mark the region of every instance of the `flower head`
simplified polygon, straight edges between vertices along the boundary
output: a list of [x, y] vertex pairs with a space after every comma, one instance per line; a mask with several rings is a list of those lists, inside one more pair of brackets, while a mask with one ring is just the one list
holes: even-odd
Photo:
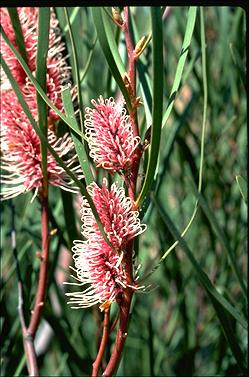
[[[1, 134], [1, 181], [4, 185], [1, 194], [3, 199], [8, 199], [34, 189], [36, 194], [41, 185], [43, 177], [41, 163], [41, 156], [40, 139], [29, 122], [13, 91], [9, 90], [1, 93], [2, 107]], [[57, 138], [53, 131], [49, 129], [48, 134], [48, 143], [52, 146], [59, 156], [64, 158], [64, 161], [80, 179], [82, 176], [80, 165], [75, 165], [76, 157], [72, 140], [67, 133], [62, 138]], [[51, 185], [59, 186], [64, 189], [75, 193], [75, 189], [72, 185], [73, 181], [69, 178], [62, 167], [61, 168], [48, 151], [47, 162], [48, 178]]]
[[[65, 45], [62, 41], [61, 35], [58, 26], [58, 21], [54, 13], [51, 9], [50, 21], [49, 40], [49, 45], [47, 59], [47, 96], [59, 110], [63, 110], [63, 105], [61, 95], [62, 85], [68, 82], [70, 75], [70, 67], [67, 65], [66, 60], [62, 53], [65, 49]], [[17, 9], [23, 34], [24, 41], [27, 55], [27, 63], [32, 73], [35, 75], [36, 67], [37, 46], [38, 38], [38, 7], [18, 7]], [[1, 36], [1, 48], [2, 54], [13, 76], [26, 95], [26, 99], [31, 109], [36, 109], [36, 90], [26, 75], [18, 60]], [[7, 9], [1, 7], [1, 19], [2, 27], [16, 49], [17, 45], [14, 32]], [[3, 70], [1, 70], [1, 85], [3, 90], [9, 90], [11, 86]], [[53, 110], [49, 109], [49, 116], [54, 120], [58, 119], [58, 115]]]
[[135, 151], [140, 143], [140, 137], [133, 134], [132, 126], [129, 115], [126, 114], [123, 100], [116, 103], [113, 98], [111, 98], [104, 100], [102, 96], [100, 96], [97, 102], [92, 100], [95, 109], [90, 108], [86, 108], [85, 124], [86, 132], [88, 139], [90, 151], [90, 155], [96, 164], [106, 169], [111, 173], [117, 172], [126, 174], [132, 165], [135, 158]]
[[118, 186], [114, 183], [109, 190], [107, 185], [107, 181], [105, 178], [101, 189], [95, 182], [88, 186], [88, 191], [92, 198], [105, 230], [106, 235], [112, 246], [108, 245], [102, 236], [87, 200], [83, 197], [81, 210], [82, 218], [82, 234], [85, 238], [85, 241], [75, 240], [73, 249], [75, 265], [75, 270], [77, 274], [77, 280], [81, 283], [78, 285], [87, 285], [86, 290], [79, 292], [67, 293], [70, 298], [69, 303], [78, 305], [78, 307], [88, 307], [100, 302], [101, 310], [106, 302], [110, 303], [116, 300], [126, 287], [130, 286], [128, 280], [125, 267], [125, 246], [127, 242], [142, 232], [146, 229], [146, 225], [140, 223], [138, 212], [133, 209], [133, 203], [131, 199], [125, 196], [125, 192], [123, 188]]

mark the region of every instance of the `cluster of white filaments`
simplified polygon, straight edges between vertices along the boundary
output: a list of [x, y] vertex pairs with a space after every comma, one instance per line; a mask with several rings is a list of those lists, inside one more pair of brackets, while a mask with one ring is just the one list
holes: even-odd
[[[107, 180], [103, 179], [103, 184], [100, 189], [95, 182], [88, 186], [88, 191], [92, 198], [98, 212], [110, 245], [105, 241], [99, 229], [88, 202], [84, 197], [81, 206], [82, 234], [86, 240], [82, 241], [74, 241], [73, 254], [75, 265], [75, 269], [73, 268], [77, 275], [77, 279], [80, 283], [70, 283], [74, 285], [87, 285], [83, 291], [78, 292], [66, 293], [70, 298], [69, 304], [74, 305], [73, 308], [88, 307], [100, 303], [100, 309], [105, 308], [106, 303], [110, 303], [117, 300], [127, 286], [131, 286], [128, 281], [125, 268], [125, 247], [128, 241], [140, 234], [146, 229], [146, 225], [140, 223], [138, 215], [138, 211], [133, 210], [133, 203], [131, 199], [125, 196], [125, 190], [114, 183], [109, 190], [107, 186]], [[139, 289], [139, 287], [132, 285], [132, 289]]]

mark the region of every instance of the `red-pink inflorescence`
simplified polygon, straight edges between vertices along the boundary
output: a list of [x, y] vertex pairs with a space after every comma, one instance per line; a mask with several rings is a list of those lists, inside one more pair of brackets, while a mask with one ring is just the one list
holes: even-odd
[[[62, 54], [66, 47], [62, 41], [60, 31], [58, 27], [58, 21], [53, 11], [51, 11], [50, 19], [49, 42], [49, 46], [47, 60], [47, 96], [60, 111], [63, 107], [61, 93], [62, 85], [68, 81], [70, 77], [70, 68], [67, 64], [65, 58]], [[23, 34], [27, 56], [27, 64], [35, 77], [38, 36], [38, 7], [18, 7], [17, 9]], [[19, 85], [24, 88], [27, 95], [27, 100], [30, 99], [30, 105], [33, 109], [36, 96], [36, 92], [34, 87], [31, 83], [17, 59], [1, 36], [1, 52], [12, 74]], [[12, 43], [17, 49], [17, 45], [14, 32], [7, 9], [1, 7], [1, 24], [5, 32]], [[1, 68], [1, 84], [2, 90], [11, 89], [11, 86], [3, 70]], [[58, 120], [58, 116], [51, 110], [49, 110], [49, 115]]]
[[116, 103], [112, 97], [104, 100], [102, 96], [100, 96], [97, 101], [92, 100], [92, 103], [95, 108], [86, 108], [85, 123], [86, 135], [88, 139], [90, 151], [90, 155], [93, 159], [97, 166], [106, 169], [111, 173], [117, 172], [124, 175], [128, 174], [136, 156], [135, 152], [140, 143], [140, 137], [134, 135], [130, 118], [125, 111], [123, 98]]
[[[105, 241], [100, 231], [94, 216], [87, 200], [83, 196], [81, 209], [82, 219], [82, 234], [86, 240], [82, 241], [74, 241], [73, 254], [74, 252], [75, 269], [79, 283], [72, 283], [78, 285], [87, 285], [86, 289], [79, 292], [67, 293], [70, 298], [69, 304], [77, 305], [73, 308], [88, 307], [100, 303], [100, 308], [103, 308], [102, 304], [106, 302], [110, 303], [116, 300], [128, 285], [124, 261], [125, 249], [127, 242], [143, 232], [146, 228], [146, 225], [140, 223], [138, 211], [134, 210], [134, 204], [131, 198], [126, 196], [124, 188], [118, 186], [114, 183], [108, 190], [107, 180], [103, 178], [103, 183], [101, 189], [95, 182], [88, 186], [88, 191], [92, 198], [110, 244]], [[133, 289], [138, 289], [134, 285]]]
[[[36, 194], [41, 185], [43, 176], [41, 162], [41, 154], [40, 139], [32, 127], [16, 97], [13, 95], [12, 91], [7, 91], [2, 93], [1, 147], [1, 170], [1, 182], [3, 186], [1, 190], [1, 195], [3, 199], [8, 199], [34, 189]], [[60, 157], [65, 157], [64, 161], [78, 177], [82, 176], [80, 165], [75, 164], [77, 157], [75, 153], [72, 139], [66, 133], [63, 137], [57, 138], [53, 131], [48, 130], [48, 141]], [[58, 164], [54, 159], [52, 155], [48, 152], [47, 159], [47, 167], [49, 184], [59, 186], [64, 189], [73, 192], [77, 192], [72, 186], [73, 182], [70, 178]]]
[[[3, 185], [1, 192], [1, 199], [8, 199], [34, 189], [36, 195], [42, 184], [42, 162], [40, 140], [27, 118], [3, 70], [1, 70], [1, 179]], [[70, 70], [62, 53], [65, 47], [58, 29], [58, 22], [53, 11], [51, 11], [49, 38], [49, 46], [47, 60], [47, 96], [59, 110], [63, 110], [61, 93], [64, 83], [70, 78]], [[27, 64], [35, 77], [36, 71], [36, 63], [38, 32], [38, 8], [28, 7], [19, 7], [17, 9], [23, 34], [27, 55]], [[38, 114], [36, 94], [36, 90], [19, 63], [1, 36], [1, 52], [24, 97], [35, 120], [38, 121]], [[48, 114], [48, 142], [67, 165], [79, 178], [83, 177], [80, 167], [77, 163], [77, 158], [71, 137], [67, 133], [62, 137], [57, 137], [54, 131], [58, 116], [53, 110], [49, 109]], [[49, 184], [57, 186], [69, 191], [76, 192], [73, 182], [48, 152], [47, 159], [47, 167]], [[1, 7], [1, 24], [6, 34], [17, 49], [15, 36], [7, 9]]]

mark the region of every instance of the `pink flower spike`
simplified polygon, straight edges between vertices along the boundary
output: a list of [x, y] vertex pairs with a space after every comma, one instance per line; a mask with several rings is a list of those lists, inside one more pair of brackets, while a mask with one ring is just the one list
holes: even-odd
[[[101, 189], [94, 181], [87, 189], [92, 198], [95, 205], [106, 234], [110, 242], [114, 248], [119, 249], [123, 248], [128, 241], [145, 231], [146, 225], [140, 223], [139, 212], [133, 209], [134, 203], [131, 198], [130, 198], [125, 195], [125, 191], [123, 187], [118, 187], [114, 182], [109, 191], [107, 181], [104, 177]], [[97, 223], [90, 207], [86, 199], [84, 197], [83, 200], [81, 209], [82, 217], [82, 235], [87, 239], [91, 238], [100, 233]]]
[[[40, 140], [38, 136], [27, 119], [13, 91], [5, 91], [1, 93], [2, 107], [1, 132], [0, 134], [1, 140], [1, 182], [3, 185], [1, 192], [2, 200], [8, 199], [29, 191], [35, 188], [35, 195], [42, 184], [41, 152], [40, 147]], [[77, 163], [77, 157], [71, 137], [67, 134], [60, 138], [57, 137], [52, 130], [48, 130], [48, 141], [60, 157], [63, 157], [66, 164], [76, 174], [79, 179], [83, 178], [81, 168]], [[52, 155], [48, 152], [47, 161], [47, 167], [49, 180], [49, 184], [60, 187], [65, 190], [73, 192], [77, 192], [77, 188], [73, 186], [74, 182], [70, 178], [54, 159]]]
[[[56, 107], [61, 111], [63, 110], [63, 104], [61, 96], [61, 92], [63, 85], [67, 84], [71, 76], [71, 67], [67, 66], [66, 57], [61, 54], [65, 49], [65, 45], [62, 41], [61, 34], [58, 25], [59, 23], [54, 12], [51, 7], [49, 38], [49, 46], [47, 60], [47, 95]], [[18, 7], [17, 9], [23, 33], [27, 56], [27, 64], [35, 77], [36, 65], [37, 48], [38, 34], [38, 7]], [[1, 52], [12, 74], [24, 93], [31, 109], [35, 112], [37, 107], [36, 100], [36, 91], [33, 85], [27, 77], [16, 57], [11, 51], [1, 36]], [[1, 8], [1, 23], [4, 30], [10, 40], [17, 49], [14, 31], [10, 19], [8, 12], [6, 8]], [[1, 68], [1, 89], [6, 90], [11, 89], [10, 82]], [[58, 120], [58, 115], [52, 109], [48, 109], [51, 120]], [[32, 115], [36, 117], [35, 113]]]
[[[85, 290], [78, 292], [66, 293], [70, 298], [69, 304], [74, 304], [73, 308], [88, 307], [100, 303], [100, 309], [102, 310], [112, 302], [117, 300], [127, 286], [131, 287], [127, 281], [124, 258], [125, 254], [125, 246], [128, 241], [145, 231], [146, 225], [140, 223], [138, 212], [133, 209], [133, 203], [131, 199], [125, 196], [125, 190], [121, 187], [117, 187], [115, 183], [108, 190], [107, 179], [103, 180], [102, 188], [99, 188], [95, 182], [87, 187], [88, 191], [92, 198], [108, 238], [113, 247], [112, 249], [105, 241], [102, 236], [87, 200], [83, 197], [81, 210], [82, 230], [82, 235], [87, 239], [84, 241], [76, 240], [72, 249], [74, 254], [75, 270], [79, 283], [65, 283], [69, 284], [82, 286], [87, 285]], [[141, 287], [132, 286], [133, 290]]]
[[116, 103], [113, 98], [111, 98], [104, 100], [102, 96], [99, 96], [98, 101], [92, 100], [95, 109], [90, 108], [86, 108], [85, 122], [86, 134], [89, 143], [90, 155], [96, 164], [107, 170], [111, 173], [117, 172], [124, 175], [128, 174], [135, 158], [135, 151], [140, 143], [140, 136], [134, 136], [129, 115], [127, 115], [123, 100]]
[[86, 289], [78, 292], [66, 293], [70, 298], [69, 304], [78, 305], [71, 308], [76, 308], [89, 307], [99, 303], [109, 302], [110, 303], [116, 300], [123, 290], [127, 285], [127, 278], [123, 263], [123, 254], [120, 255], [114, 252], [106, 242], [98, 234], [94, 239], [90, 239], [85, 241], [75, 241], [72, 250], [74, 254], [75, 270], [77, 273], [77, 279], [80, 283], [75, 285], [87, 285]]

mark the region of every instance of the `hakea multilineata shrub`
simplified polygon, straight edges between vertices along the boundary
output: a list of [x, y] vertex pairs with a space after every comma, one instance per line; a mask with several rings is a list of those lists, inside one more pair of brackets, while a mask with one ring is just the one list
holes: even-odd
[[90, 154], [97, 166], [106, 169], [111, 173], [115, 173], [116, 172], [124, 175], [129, 174], [131, 168], [136, 158], [136, 151], [140, 143], [140, 137], [134, 135], [130, 118], [124, 107], [124, 100], [120, 99], [117, 104], [113, 98], [106, 99], [104, 100], [102, 96], [99, 96], [98, 101], [92, 100], [92, 103], [95, 108], [86, 108], [85, 122], [86, 136], [87, 136], [90, 150]]
[[69, 304], [73, 305], [73, 308], [89, 307], [96, 304], [100, 303], [100, 309], [103, 310], [113, 302], [118, 300], [127, 286], [136, 290], [140, 288], [135, 282], [131, 285], [127, 276], [125, 265], [126, 247], [127, 243], [146, 229], [146, 225], [141, 224], [138, 211], [134, 210], [134, 204], [131, 198], [126, 197], [124, 187], [118, 187], [114, 182], [109, 190], [106, 178], [104, 178], [101, 188], [94, 182], [86, 188], [96, 207], [99, 216], [110, 244], [110, 245], [104, 240], [88, 202], [84, 196], [81, 205], [82, 234], [85, 240], [76, 240], [72, 249], [75, 265], [72, 269], [76, 272], [79, 283], [72, 283], [72, 284], [86, 287], [83, 291], [67, 293], [70, 298]]
[[[1, 194], [1, 199], [8, 199], [34, 189], [36, 195], [42, 184], [42, 162], [40, 139], [33, 129], [24, 112], [5, 74], [1, 71], [2, 90], [1, 95], [1, 169], [1, 181], [4, 185]], [[49, 47], [47, 59], [47, 96], [59, 110], [63, 110], [61, 93], [64, 82], [70, 78], [70, 70], [62, 53], [65, 47], [61, 40], [58, 27], [58, 21], [53, 12], [51, 12], [49, 36]], [[71, 137], [67, 133], [62, 137], [57, 137], [54, 131], [58, 116], [51, 108], [48, 113], [48, 142], [80, 180], [83, 176], [75, 152]], [[38, 31], [38, 8], [24, 7], [18, 7], [18, 13], [23, 33], [29, 67], [35, 76], [36, 62]], [[28, 105], [34, 119], [38, 121], [38, 112], [35, 88], [26, 75], [17, 59], [1, 37], [1, 47], [2, 53]], [[69, 191], [76, 192], [73, 182], [65, 173], [48, 151], [47, 161], [48, 183]], [[6, 8], [1, 8], [1, 21], [3, 28], [12, 43], [16, 46], [15, 35]]]

